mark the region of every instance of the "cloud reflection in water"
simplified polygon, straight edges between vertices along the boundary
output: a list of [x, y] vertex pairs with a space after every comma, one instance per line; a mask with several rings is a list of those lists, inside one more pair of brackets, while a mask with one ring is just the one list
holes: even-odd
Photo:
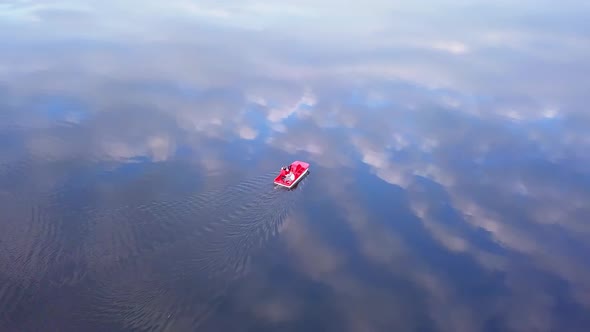
[[[167, 2], [107, 1], [96, 3], [64, 0], [55, 2], [7, 1], [0, 7], [0, 94], [0, 136], [5, 142], [0, 150], [0, 190], [6, 210], [15, 197], [33, 204], [51, 204], [69, 199], [75, 183], [89, 193], [86, 204], [118, 206], [106, 189], [135, 192], [132, 187], [162, 185], [175, 179], [152, 169], [151, 180], [108, 186], [96, 174], [116, 174], [127, 165], [193, 165], [205, 182], [223, 181], [224, 172], [241, 169], [248, 161], [267, 169], [292, 159], [308, 159], [315, 169], [305, 203], [291, 219], [275, 248], [285, 263], [275, 263], [294, 275], [287, 279], [293, 291], [269, 277], [275, 265], [257, 260], [258, 269], [230, 297], [238, 321], [264, 320], [272, 325], [307, 320], [333, 330], [425, 330], [456, 331], [512, 330], [517, 331], [583, 330], [590, 325], [590, 267], [586, 264], [590, 191], [587, 96], [590, 86], [588, 5], [573, 0], [557, 5], [548, 1], [500, 2], [450, 2], [401, 4], [377, 0], [364, 4], [300, 1], [291, 6], [269, 1], [220, 2], [175, 0]], [[13, 234], [10, 250], [25, 248], [38, 252], [29, 236], [43, 237], [44, 228], [32, 233], [8, 223], [24, 211], [14, 209], [2, 219], [4, 234]], [[8, 271], [12, 258], [0, 259], [10, 280], [25, 280], [36, 270], [32, 260]], [[324, 320], [311, 313], [311, 296], [294, 286], [327, 287], [317, 294]], [[54, 252], [68, 252], [67, 235], [55, 234]], [[161, 194], [146, 190], [137, 201], [159, 198]], [[252, 303], [248, 317], [238, 316], [243, 303]], [[64, 260], [85, 261], [77, 253]], [[211, 329], [225, 325], [214, 317]], [[42, 265], [54, 258], [42, 255]]]

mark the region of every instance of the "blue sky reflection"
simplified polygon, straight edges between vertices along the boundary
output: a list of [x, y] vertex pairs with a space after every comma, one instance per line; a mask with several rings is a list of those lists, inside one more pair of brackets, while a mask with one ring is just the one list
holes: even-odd
[[[169, 173], [183, 161], [203, 172], [198, 176], [216, 178], [249, 162], [271, 171], [292, 159], [308, 160], [316, 169], [306, 188], [310, 192], [299, 211], [290, 217], [269, 260], [277, 265], [254, 260], [259, 266], [230, 297], [230, 318], [293, 326], [308, 318], [319, 328], [342, 331], [430, 330], [435, 331], [585, 331], [590, 325], [589, 223], [590, 179], [590, 117], [587, 106], [590, 83], [590, 5], [581, 1], [479, 1], [397, 2], [376, 0], [355, 2], [301, 0], [290, 4], [274, 1], [21, 1], [11, 0], [0, 3], [0, 147], [0, 194], [8, 199], [34, 191], [54, 192], [70, 181], [75, 167], [85, 168], [89, 178], [108, 169], [113, 176], [128, 163], [161, 165]], [[11, 281], [29, 278], [35, 267], [3, 257], [0, 268]], [[321, 305], [309, 304], [312, 295], [280, 287], [269, 272], [286, 273], [284, 283], [313, 293], [311, 285], [327, 287], [328, 293], [314, 294]], [[1, 238], [16, 248], [27, 247], [26, 234], [9, 227]], [[111, 202], [98, 181], [88, 180], [98, 202]], [[232, 329], [213, 316], [208, 329]], [[310, 312], [317, 305], [326, 311], [323, 321]], [[159, 185], [175, 179], [173, 175], [153, 180]], [[157, 312], [160, 299], [147, 306]]]

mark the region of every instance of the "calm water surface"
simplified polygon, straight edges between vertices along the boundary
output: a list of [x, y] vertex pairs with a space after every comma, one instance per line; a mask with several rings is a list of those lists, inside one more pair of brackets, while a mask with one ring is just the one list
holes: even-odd
[[[484, 331], [590, 331], [590, 59], [590, 6], [584, 1], [421, 1], [404, 4], [378, 0], [344, 3], [332, 0], [285, 3], [276, 1], [0, 1], [0, 331]], [[274, 188], [272, 181], [281, 166], [297, 159], [311, 163], [311, 173], [292, 191]]]

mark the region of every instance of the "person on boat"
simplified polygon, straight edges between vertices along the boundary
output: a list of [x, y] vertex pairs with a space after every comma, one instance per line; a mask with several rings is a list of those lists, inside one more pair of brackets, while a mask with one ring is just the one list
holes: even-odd
[[292, 181], [294, 180], [295, 176], [291, 169], [291, 168], [290, 164], [289, 166], [283, 166], [281, 169], [280, 176], [281, 174], [282, 179]]
[[286, 166], [282, 166], [284, 167], [281, 167], [280, 175], [283, 180], [287, 175], [289, 172], [288, 173], [288, 168]]
[[292, 168], [290, 164], [287, 168], [287, 175], [285, 177], [286, 180], [293, 181], [295, 178], [294, 170]]

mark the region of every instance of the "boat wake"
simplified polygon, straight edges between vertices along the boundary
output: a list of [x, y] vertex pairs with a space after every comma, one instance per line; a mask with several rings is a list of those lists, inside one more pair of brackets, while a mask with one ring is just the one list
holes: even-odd
[[[92, 299], [93, 307], [80, 310], [80, 318], [86, 320], [115, 323], [126, 329], [153, 330], [192, 330], [212, 312], [229, 288], [246, 273], [253, 255], [279, 232], [282, 224], [301, 194], [302, 182], [297, 190], [287, 191], [274, 190], [272, 184], [273, 173], [220, 190], [192, 196], [182, 200], [167, 202], [155, 202], [132, 209], [126, 208], [95, 216], [92, 222], [93, 241], [89, 242], [88, 255], [95, 268], [92, 291], [86, 296]], [[146, 238], [150, 239], [149, 246], [142, 245]], [[83, 317], [92, 312], [93, 317]]]
[[[301, 195], [305, 180], [294, 190], [275, 190], [272, 181], [275, 171], [223, 188], [192, 195], [179, 199], [161, 200], [109, 209], [94, 207], [67, 209], [52, 195], [45, 197], [42, 205], [32, 207], [28, 204], [10, 204], [8, 200], [0, 200], [0, 206], [6, 211], [0, 221], [0, 310], [6, 330], [38, 329], [39, 319], [23, 314], [40, 303], [63, 297], [64, 306], [51, 307], [51, 317], [59, 317], [57, 324], [73, 324], [83, 331], [99, 326], [112, 330], [194, 330], [224, 299], [224, 294], [247, 272], [253, 256], [280, 232], [281, 226]], [[65, 303], [76, 303], [75, 309]]]

